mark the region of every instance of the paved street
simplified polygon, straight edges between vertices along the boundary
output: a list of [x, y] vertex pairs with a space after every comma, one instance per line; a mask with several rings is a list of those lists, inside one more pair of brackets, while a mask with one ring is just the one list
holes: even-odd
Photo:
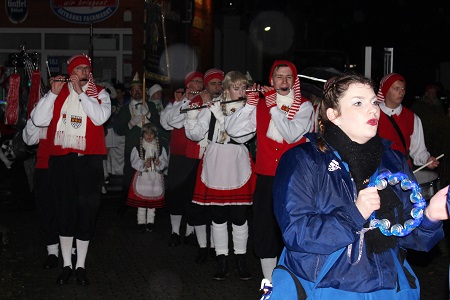
[[[24, 175], [17, 165], [10, 170], [0, 170], [0, 232], [4, 233], [4, 244], [0, 253], [0, 299], [201, 299], [260, 299], [259, 285], [262, 275], [257, 258], [253, 255], [250, 240], [247, 258], [254, 279], [247, 281], [240, 280], [235, 270], [228, 279], [221, 282], [213, 280], [211, 276], [215, 269], [215, 263], [211, 260], [204, 264], [196, 264], [194, 260], [197, 250], [195, 246], [182, 244], [176, 247], [169, 247], [170, 224], [168, 214], [163, 210], [157, 210], [155, 232], [142, 234], [137, 231], [135, 210], [130, 208], [124, 216], [117, 215], [118, 191], [110, 191], [104, 197], [99, 215], [95, 237], [91, 242], [86, 263], [86, 268], [91, 284], [87, 286], [78, 286], [74, 281], [67, 285], [59, 286], [54, 283], [61, 269], [45, 270], [41, 268], [46, 252], [41, 243], [37, 228], [36, 211], [26, 188], [17, 186], [16, 180], [24, 180]], [[448, 299], [448, 258], [445, 247], [436, 247], [430, 254], [410, 253], [410, 259], [421, 283], [423, 300]], [[230, 265], [234, 268], [234, 259], [231, 254]]]

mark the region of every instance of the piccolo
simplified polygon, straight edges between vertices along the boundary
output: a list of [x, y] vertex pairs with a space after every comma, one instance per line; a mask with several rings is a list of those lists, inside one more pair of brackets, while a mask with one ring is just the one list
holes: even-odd
[[[58, 82], [71, 82], [71, 79], [69, 78], [60, 78], [58, 79], [53, 79], [53, 81]], [[88, 81], [88, 79], [81, 79], [78, 81]]]
[[221, 104], [225, 104], [237, 102], [244, 101], [248, 100], [246, 99], [248, 98], [241, 97], [239, 98], [234, 100], [222, 101]]
[[[260, 89], [246, 89], [246, 92], [264, 92]], [[274, 89], [277, 91], [290, 91], [293, 89], [289, 88], [282, 88], [278, 89]]]
[[[187, 91], [184, 89], [180, 90], [177, 90], [175, 93], [183, 94]], [[201, 91], [190, 91], [189, 94], [200, 94]]]
[[[212, 103], [218, 102], [220, 100], [214, 100], [216, 101], [211, 101], [202, 105], [194, 107], [184, 108], [186, 109], [180, 109], [180, 113], [185, 113], [192, 110], [196, 110], [206, 108]], [[220, 104], [225, 104], [237, 102], [242, 101], [246, 101], [246, 98], [237, 98], [239, 99], [224, 101], [220, 101]]]

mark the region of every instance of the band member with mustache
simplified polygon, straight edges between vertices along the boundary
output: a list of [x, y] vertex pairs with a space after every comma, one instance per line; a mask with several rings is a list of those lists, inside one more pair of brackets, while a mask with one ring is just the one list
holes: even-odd
[[256, 133], [256, 154], [255, 171], [257, 178], [253, 204], [253, 230], [254, 236], [253, 240], [255, 253], [260, 259], [264, 277], [270, 280], [273, 268], [276, 266], [277, 258], [280, 254], [283, 246], [280, 230], [276, 222], [273, 212], [272, 186], [276, 168], [281, 155], [288, 149], [306, 141], [303, 135], [311, 130], [313, 121], [313, 108], [309, 100], [301, 96], [300, 85], [295, 65], [289, 61], [277, 60], [272, 65], [269, 77], [270, 86], [262, 86], [255, 85], [253, 89], [262, 91], [263, 96], [261, 99], [258, 92], [248, 92], [247, 97], [247, 104], [225, 120], [225, 129], [232, 138]]
[[[81, 285], [88, 285], [89, 281], [86, 276], [85, 261], [88, 250], [89, 242], [93, 238], [97, 214], [101, 201], [101, 188], [103, 181], [103, 157], [106, 153], [103, 123], [107, 121], [111, 113], [111, 105], [109, 93], [100, 86], [94, 84], [92, 75], [91, 59], [85, 54], [79, 54], [71, 57], [68, 61], [69, 82], [59, 81], [62, 76], [50, 77], [51, 89], [37, 104], [31, 119], [34, 125], [40, 127], [48, 127], [45, 134], [50, 143], [48, 168], [57, 212], [59, 237], [63, 262], [63, 270], [55, 283], [60, 284], [68, 284], [74, 269], [77, 283]], [[71, 256], [72, 242], [76, 239], [77, 257], [76, 266], [72, 266]]]

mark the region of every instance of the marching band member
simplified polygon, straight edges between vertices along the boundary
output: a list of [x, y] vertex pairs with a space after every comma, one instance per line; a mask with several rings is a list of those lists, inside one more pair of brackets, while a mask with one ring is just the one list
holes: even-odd
[[248, 150], [244, 144], [252, 138], [255, 134], [250, 134], [240, 138], [230, 138], [224, 129], [224, 122], [227, 115], [231, 115], [236, 109], [242, 107], [243, 102], [234, 102], [222, 105], [219, 100], [235, 100], [244, 97], [248, 81], [244, 75], [236, 71], [228, 72], [223, 80], [223, 97], [216, 97], [222, 83], [223, 73], [218, 70], [210, 70], [204, 75], [215, 74], [213, 78], [204, 82], [209, 94], [201, 92], [203, 103], [208, 103], [208, 108], [188, 110], [185, 122], [185, 129], [187, 137], [194, 141], [207, 140], [207, 144], [203, 158], [199, 166], [193, 200], [195, 204], [210, 206], [212, 218], [212, 233], [216, 251], [218, 267], [217, 271], [212, 278], [216, 280], [224, 280], [229, 274], [229, 270], [227, 258], [229, 252], [228, 245], [228, 222], [232, 222], [232, 231], [234, 251], [239, 276], [243, 280], [250, 280], [252, 275], [248, 272], [245, 259], [247, 247], [248, 233], [248, 226], [246, 217], [247, 207], [251, 205], [256, 178], [252, 169], [252, 160]]
[[[170, 246], [176, 246], [180, 244], [180, 227], [183, 216], [186, 218], [186, 228], [184, 242], [188, 244], [195, 243], [195, 236], [196, 234], [198, 243], [206, 248], [206, 221], [203, 217], [204, 213], [200, 210], [198, 206], [192, 204], [192, 196], [194, 191], [196, 174], [200, 157], [200, 147], [198, 143], [187, 139], [184, 128], [184, 120], [186, 115], [180, 113], [180, 109], [191, 102], [203, 88], [203, 78], [204, 74], [196, 71], [191, 71], [185, 77], [185, 89], [179, 89], [175, 91], [174, 98], [164, 109], [161, 113], [161, 124], [163, 128], [171, 132], [169, 165], [168, 170], [166, 197], [166, 208], [170, 215], [171, 227]], [[206, 256], [196, 258], [196, 261], [200, 263], [205, 262]]]
[[254, 252], [260, 259], [264, 277], [270, 279], [277, 262], [277, 258], [281, 253], [283, 245], [281, 233], [274, 216], [273, 207], [272, 186], [275, 173], [280, 157], [286, 150], [306, 141], [303, 135], [311, 130], [313, 121], [313, 108], [310, 101], [300, 95], [300, 86], [295, 65], [288, 61], [278, 60], [273, 63], [270, 73], [269, 79], [271, 86], [254, 86], [254, 88], [261, 91], [265, 97], [260, 99], [258, 92], [250, 92], [247, 97], [247, 104], [225, 120], [225, 130], [233, 138], [254, 134], [257, 131], [255, 172], [258, 176], [254, 195], [253, 214]]
[[69, 82], [62, 81], [63, 76], [50, 77], [51, 89], [36, 105], [32, 120], [35, 125], [41, 127], [48, 127], [46, 137], [52, 144], [50, 148], [49, 171], [56, 203], [59, 224], [58, 228], [63, 264], [62, 274], [57, 278], [56, 284], [64, 284], [68, 283], [73, 273], [73, 268], [71, 260], [72, 239], [76, 238], [77, 258], [75, 273], [77, 283], [81, 285], [89, 284], [85, 269], [85, 261], [88, 250], [89, 242], [93, 237], [97, 214], [101, 201], [101, 188], [103, 181], [103, 157], [106, 153], [103, 124], [107, 121], [111, 113], [111, 104], [108, 92], [100, 86], [94, 84], [92, 77], [91, 59], [85, 54], [78, 54], [68, 59]]

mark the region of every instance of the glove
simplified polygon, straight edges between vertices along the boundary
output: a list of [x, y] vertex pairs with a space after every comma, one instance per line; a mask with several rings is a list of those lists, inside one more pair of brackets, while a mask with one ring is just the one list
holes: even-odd
[[195, 110], [190, 110], [186, 112], [187, 118], [189, 120], [193, 120], [197, 119], [197, 117], [200, 111], [199, 109], [193, 109]]
[[132, 117], [130, 121], [129, 120], [130, 127], [137, 126], [141, 125], [142, 123], [142, 115], [138, 115], [133, 117]]
[[221, 123], [223, 124], [224, 122], [224, 114], [222, 108], [222, 106], [218, 100], [217, 102], [215, 102], [209, 107], [210, 111], [214, 114], [215, 118]]
[[246, 93], [247, 97], [247, 101], [246, 103], [250, 105], [257, 106], [258, 103], [260, 98], [259, 97], [259, 92], [248, 92]]
[[266, 105], [269, 109], [277, 105], [276, 102], [276, 90], [271, 90], [266, 93], [264, 93], [265, 101], [266, 101]]

